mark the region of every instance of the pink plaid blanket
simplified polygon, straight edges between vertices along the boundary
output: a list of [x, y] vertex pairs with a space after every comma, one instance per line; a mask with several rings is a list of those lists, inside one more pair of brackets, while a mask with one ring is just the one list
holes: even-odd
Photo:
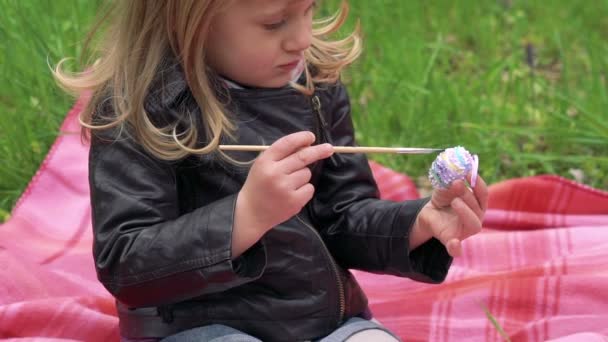
[[[608, 199], [608, 194], [555, 176], [541, 176], [507, 181], [490, 186], [490, 206], [484, 225], [484, 232], [466, 241], [463, 247], [463, 256], [456, 260], [445, 284], [427, 285], [393, 277], [354, 272], [368, 294], [375, 317], [408, 341], [496, 341], [504, 339], [483, 310], [488, 310], [512, 341], [608, 341]], [[87, 146], [81, 143], [76, 116], [86, 101], [81, 99], [69, 113], [61, 129], [61, 134], [15, 208], [9, 221], [0, 227], [0, 339], [25, 341], [102, 341], [119, 340], [113, 299], [96, 280], [92, 261], [90, 215], [87, 179]], [[418, 191], [407, 176], [371, 163], [384, 199], [399, 200], [418, 197]]]

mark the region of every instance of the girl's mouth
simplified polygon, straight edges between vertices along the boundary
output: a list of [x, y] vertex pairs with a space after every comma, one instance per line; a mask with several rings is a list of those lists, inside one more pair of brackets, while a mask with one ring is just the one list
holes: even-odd
[[279, 67], [284, 70], [289, 71], [296, 69], [301, 63], [303, 60], [301, 59], [299, 59], [292, 62], [285, 64], [280, 65]]

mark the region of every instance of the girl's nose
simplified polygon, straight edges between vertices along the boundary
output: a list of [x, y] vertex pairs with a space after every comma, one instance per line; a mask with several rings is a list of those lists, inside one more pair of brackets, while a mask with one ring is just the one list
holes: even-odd
[[312, 37], [312, 26], [310, 21], [302, 20], [295, 25], [284, 41], [284, 49], [289, 52], [300, 52], [307, 49], [310, 46]]

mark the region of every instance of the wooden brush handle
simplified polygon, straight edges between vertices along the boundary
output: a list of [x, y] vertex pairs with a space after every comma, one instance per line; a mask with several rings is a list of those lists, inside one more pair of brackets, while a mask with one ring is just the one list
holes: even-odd
[[[440, 151], [443, 149], [419, 148], [408, 148], [400, 147], [396, 148], [390, 147], [370, 147], [348, 146], [334, 146], [334, 153], [388, 153], [405, 154], [409, 153], [416, 154], [431, 153]], [[219, 145], [220, 150], [227, 151], [250, 151], [259, 152], [264, 151], [270, 147], [266, 145]]]

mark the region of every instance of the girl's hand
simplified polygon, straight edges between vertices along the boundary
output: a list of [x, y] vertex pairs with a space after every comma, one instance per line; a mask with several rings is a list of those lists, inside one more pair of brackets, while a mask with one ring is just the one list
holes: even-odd
[[279, 139], [257, 158], [250, 170], [246, 181], [237, 198], [236, 211], [236, 217], [250, 227], [254, 227], [264, 232], [283, 222], [299, 212], [314, 195], [314, 187], [309, 182], [311, 178], [311, 172], [307, 165], [328, 157], [333, 154], [333, 148], [330, 144], [310, 145], [316, 140], [313, 133], [304, 131], [291, 134]]
[[435, 189], [432, 194], [431, 199], [420, 212], [415, 223], [412, 234], [413, 240], [418, 240], [413, 248], [432, 237], [436, 238], [442, 242], [451, 256], [456, 257], [461, 255], [461, 241], [481, 231], [483, 218], [487, 208], [488, 192], [486, 182], [478, 176], [476, 185], [472, 190], [467, 187], [463, 181], [455, 181], [448, 189]]

